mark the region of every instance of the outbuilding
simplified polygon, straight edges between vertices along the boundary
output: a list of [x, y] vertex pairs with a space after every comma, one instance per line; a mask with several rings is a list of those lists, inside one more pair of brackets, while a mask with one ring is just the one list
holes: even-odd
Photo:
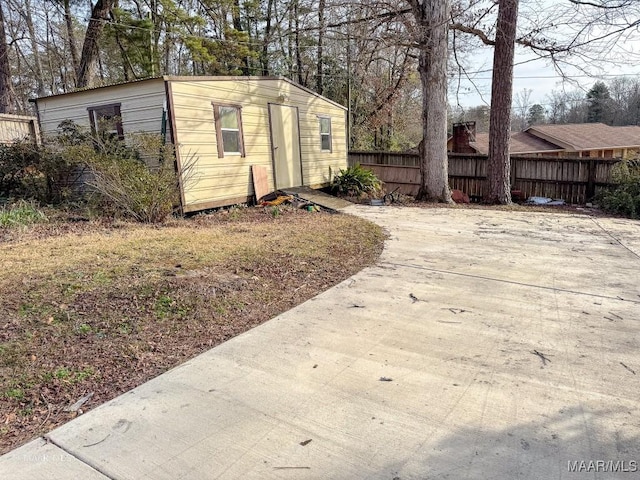
[[181, 189], [182, 208], [185, 213], [251, 201], [254, 195], [251, 166], [263, 166], [267, 172], [268, 185], [276, 189], [304, 186], [318, 188], [329, 185], [333, 173], [347, 166], [347, 108], [283, 77], [160, 77], [42, 97], [35, 100], [41, 130], [44, 136], [55, 134], [60, 123], [66, 120], [94, 129], [109, 128], [123, 140], [131, 131], [162, 134], [176, 146], [176, 166], [181, 173], [189, 165], [191, 179]]

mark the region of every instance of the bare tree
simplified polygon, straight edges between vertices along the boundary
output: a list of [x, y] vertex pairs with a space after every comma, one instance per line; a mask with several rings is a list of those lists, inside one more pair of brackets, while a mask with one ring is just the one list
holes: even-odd
[[31, 53], [33, 60], [33, 71], [37, 88], [37, 92], [38, 96], [43, 96], [45, 93], [45, 87], [41, 57], [37, 41], [38, 39], [36, 35], [32, 12], [31, 0], [24, 0], [24, 8], [19, 10], [20, 14], [24, 19], [27, 27], [31, 49]]
[[79, 64], [77, 42], [73, 25], [73, 17], [72, 17], [70, 0], [61, 0], [64, 8], [65, 24], [67, 32], [69, 46], [72, 62], [73, 70], [77, 71]]
[[319, 0], [318, 9], [318, 26], [317, 59], [317, 70], [316, 89], [318, 93], [323, 94], [323, 71], [324, 65], [323, 58], [324, 54], [323, 49], [323, 43], [326, 27], [325, 16], [326, 0]]
[[527, 115], [531, 105], [531, 96], [534, 90], [525, 88], [513, 95], [513, 108], [514, 112], [512, 125], [517, 131], [522, 131], [526, 129], [528, 125], [527, 120]]
[[513, 77], [513, 64], [516, 34], [516, 28], [518, 5], [518, 0], [500, 0], [497, 23], [493, 65], [492, 91], [488, 161], [488, 193], [484, 201], [490, 203], [511, 204], [510, 181], [510, 154], [509, 150]]
[[5, 19], [2, 4], [0, 1], [0, 113], [13, 113], [15, 103], [13, 97], [9, 56], [9, 52], [5, 29]]

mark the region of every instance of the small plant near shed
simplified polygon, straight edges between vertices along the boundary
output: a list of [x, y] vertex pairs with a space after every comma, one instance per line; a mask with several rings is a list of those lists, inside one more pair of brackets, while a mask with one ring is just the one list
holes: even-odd
[[340, 169], [339, 173], [333, 178], [332, 185], [332, 190], [340, 195], [347, 196], [360, 197], [364, 195], [371, 197], [378, 197], [382, 192], [382, 183], [373, 172], [362, 167], [358, 164], [344, 169]]

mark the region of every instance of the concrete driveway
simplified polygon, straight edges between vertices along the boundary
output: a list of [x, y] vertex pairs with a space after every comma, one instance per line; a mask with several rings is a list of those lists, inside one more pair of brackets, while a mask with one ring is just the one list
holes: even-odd
[[350, 207], [350, 211], [385, 226], [391, 234], [379, 263], [304, 304], [208, 352], [61, 427], [47, 436], [0, 458], [0, 478], [15, 479], [381, 479], [640, 479], [640, 222], [558, 214], [452, 209]]

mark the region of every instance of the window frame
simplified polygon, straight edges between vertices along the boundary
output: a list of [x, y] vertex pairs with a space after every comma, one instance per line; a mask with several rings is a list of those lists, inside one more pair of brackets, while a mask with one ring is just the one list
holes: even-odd
[[[325, 115], [319, 115], [317, 116], [319, 123], [320, 145], [320, 150], [323, 152], [327, 152], [332, 153], [333, 149], [332, 150], [333, 145], [332, 132], [332, 120], [331, 116]], [[322, 121], [327, 119], [329, 127], [329, 133], [322, 133]], [[329, 141], [329, 149], [323, 148], [323, 137], [328, 137]]]
[[[211, 102], [214, 114], [214, 123], [216, 134], [216, 139], [218, 158], [224, 158], [225, 154], [229, 156], [239, 156], [243, 159], [246, 155], [242, 122], [242, 106], [235, 104], [230, 104], [215, 102]], [[225, 152], [224, 149], [223, 130], [221, 124], [220, 113], [220, 108], [231, 108], [235, 109], [238, 128], [238, 152]], [[229, 129], [225, 129], [224, 130], [233, 131]]]
[[[101, 105], [91, 106], [87, 108], [92, 133], [97, 136], [97, 135], [101, 134], [99, 122], [98, 113], [110, 109], [113, 111], [113, 115], [109, 118], [115, 118], [119, 119], [115, 123], [116, 134], [119, 140], [124, 140], [124, 134], [122, 122], [121, 107], [121, 102]], [[104, 119], [104, 116], [100, 117]]]

